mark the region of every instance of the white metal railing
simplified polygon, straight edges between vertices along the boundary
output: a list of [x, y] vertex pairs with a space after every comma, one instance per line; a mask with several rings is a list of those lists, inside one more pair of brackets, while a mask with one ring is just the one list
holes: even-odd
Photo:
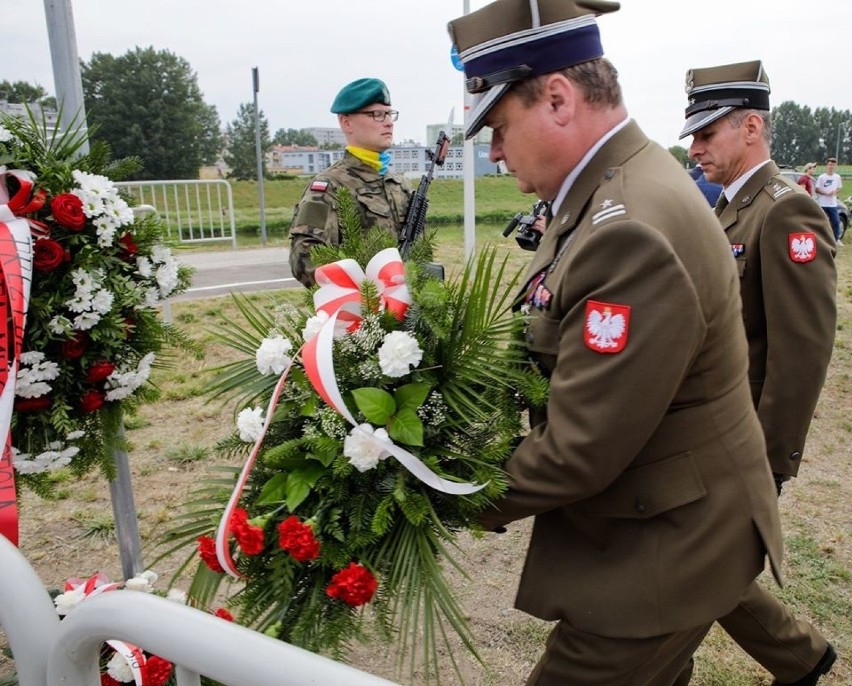
[[213, 241], [230, 241], [236, 248], [236, 236], [232, 189], [226, 179], [210, 180], [117, 181], [116, 186], [131, 194], [138, 204], [152, 206], [164, 221], [170, 238], [175, 238], [181, 243], [189, 243]]
[[175, 663], [177, 686], [199, 686], [201, 674], [228, 686], [314, 686], [318, 685], [373, 686], [397, 686], [392, 682], [288, 644], [190, 607], [143, 592], [123, 590], [107, 592], [87, 598], [60, 622], [49, 595], [24, 557], [6, 538], [0, 536], [0, 622], [8, 638], [15, 662], [19, 686], [42, 686], [61, 684], [68, 686], [95, 686], [100, 683], [99, 657], [102, 644], [107, 640], [125, 641]]

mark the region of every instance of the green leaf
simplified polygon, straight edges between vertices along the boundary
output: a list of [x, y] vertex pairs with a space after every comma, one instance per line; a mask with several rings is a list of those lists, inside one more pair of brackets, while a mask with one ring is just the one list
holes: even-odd
[[367, 387], [353, 390], [352, 394], [357, 407], [365, 417], [367, 421], [374, 425], [383, 426], [387, 424], [389, 419], [394, 413], [396, 409], [396, 404], [393, 397], [387, 392], [377, 388]]
[[423, 446], [423, 424], [417, 415], [415, 410], [408, 408], [403, 408], [391, 419], [388, 428], [388, 434], [395, 441], [409, 445], [416, 446]]
[[258, 505], [271, 505], [283, 502], [285, 498], [285, 488], [288, 475], [284, 473], [279, 473], [274, 476], [268, 481], [264, 485], [256, 501]]
[[326, 472], [325, 467], [320, 464], [314, 463], [309, 463], [304, 467], [287, 475], [286, 484], [286, 503], [288, 508], [292, 513], [305, 500], [320, 477]]
[[395, 391], [394, 396], [397, 407], [401, 409], [406, 408], [414, 410], [418, 409], [425, 401], [429, 393], [431, 388], [429, 384], [421, 383], [410, 383], [400, 387]]

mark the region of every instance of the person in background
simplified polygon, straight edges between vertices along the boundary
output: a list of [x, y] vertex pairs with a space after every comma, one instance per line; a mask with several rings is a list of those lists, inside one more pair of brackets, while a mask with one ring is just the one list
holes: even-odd
[[837, 162], [836, 158], [832, 157], [826, 161], [826, 171], [817, 178], [815, 185], [815, 189], [817, 200], [830, 221], [836, 244], [842, 247], [841, 236], [841, 228], [837, 196], [842, 188], [842, 178], [836, 171]]
[[806, 164], [803, 170], [803, 174], [799, 178], [797, 182], [802, 187], [813, 197], [815, 197], [815, 192], [814, 173], [816, 166], [816, 162], [811, 162]]
[[[816, 202], [783, 176], [770, 157], [770, 84], [761, 60], [688, 70], [686, 121], [680, 137], [693, 136], [688, 155], [700, 163], [707, 179], [724, 187], [715, 209], [725, 233], [739, 274], [744, 329], [749, 347], [749, 382], [752, 398], [766, 440], [768, 457], [779, 498], [783, 483], [798, 474], [808, 431], [832, 355], [836, 320], [836, 289], [835, 250], [827, 221]], [[814, 627], [794, 617], [772, 596], [755, 583], [732, 612], [718, 621], [742, 648], [776, 676], [776, 685], [813, 686], [837, 659], [834, 649]]]
[[404, 177], [389, 171], [390, 154], [386, 151], [393, 145], [394, 122], [398, 119], [398, 112], [391, 108], [391, 99], [386, 83], [376, 78], [361, 78], [346, 85], [340, 90], [331, 106], [331, 112], [336, 114], [347, 143], [344, 157], [316, 176], [308, 185], [294, 211], [290, 235], [289, 263], [294, 276], [306, 287], [314, 285], [314, 266], [310, 260], [310, 250], [316, 244], [339, 244], [341, 240], [338, 193], [342, 189], [347, 189], [353, 198], [364, 230], [377, 225], [397, 236], [404, 222], [412, 191]]
[[628, 115], [614, 66], [604, 57], [596, 16], [617, 10], [620, 4], [601, 0], [499, 0], [449, 23], [449, 32], [463, 63], [471, 104], [465, 135], [472, 138], [484, 125], [493, 128], [490, 161], [504, 163], [522, 191], [552, 202], [552, 215], [528, 270], [520, 297], [528, 320], [524, 341], [531, 359], [551, 381], [547, 407], [531, 409], [531, 428], [506, 463], [508, 490], [479, 517], [486, 531], [500, 531], [513, 520], [536, 518], [515, 603], [519, 609], [555, 624], [527, 686], [670, 686], [682, 672], [714, 621], [730, 612], [763, 569], [767, 556], [777, 572], [782, 556], [780, 521], [763, 436], [749, 393], [747, 344], [741, 321], [738, 277], [727, 242], [712, 212], [672, 154], [649, 139]]
[[707, 200], [710, 206], [714, 207], [722, 191], [722, 187], [720, 184], [708, 182], [700, 165], [695, 165], [689, 172], [691, 177], [694, 179], [699, 189]]

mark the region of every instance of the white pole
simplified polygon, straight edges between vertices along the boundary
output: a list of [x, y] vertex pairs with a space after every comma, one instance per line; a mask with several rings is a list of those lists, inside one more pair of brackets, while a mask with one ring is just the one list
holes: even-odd
[[[463, 160], [464, 175], [463, 180], [465, 257], [469, 259], [474, 254], [476, 241], [475, 228], [475, 164], [473, 139], [464, 141]], [[466, 126], [470, 113], [470, 102], [471, 98], [464, 86], [464, 76], [463, 78], [464, 125]], [[467, 15], [469, 11], [469, 0], [463, 0], [463, 14]]]
[[[64, 132], [79, 127], [83, 132], [87, 131], [86, 116], [83, 98], [82, 82], [76, 40], [71, 0], [44, 0], [45, 12], [52, 62], [57, 101], [61, 111], [59, 125]], [[89, 149], [87, 137], [79, 150], [80, 154], [86, 154]]]

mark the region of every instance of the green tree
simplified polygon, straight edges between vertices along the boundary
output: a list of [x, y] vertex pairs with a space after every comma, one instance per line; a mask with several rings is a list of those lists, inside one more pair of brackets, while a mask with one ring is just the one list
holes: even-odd
[[87, 117], [90, 127], [94, 127], [93, 139], [107, 142], [117, 158], [137, 156], [142, 159], [143, 167], [137, 179], [193, 179], [198, 177], [199, 168], [203, 162], [214, 160], [222, 144], [218, 116], [215, 107], [205, 104], [195, 74], [186, 60], [168, 51], [137, 47], [119, 58], [105, 53], [95, 53], [89, 63], [82, 63], [82, 80]]
[[669, 148], [669, 151], [675, 158], [684, 169], [689, 165], [690, 158], [689, 158], [687, 149], [678, 145], [676, 145]]
[[32, 84], [22, 81], [11, 82], [6, 79], [0, 82], [0, 99], [3, 99], [10, 103], [21, 104], [26, 104], [37, 103], [47, 107], [56, 108], [56, 101], [53, 96], [49, 96], [47, 91], [41, 86], [37, 84]]
[[[244, 103], [239, 106], [237, 117], [226, 127], [227, 151], [224, 156], [224, 161], [230, 169], [229, 176], [238, 180], [257, 179], [257, 162], [254, 105], [248, 103]], [[266, 162], [265, 157], [272, 144], [269, 135], [269, 125], [261, 109], [259, 115], [261, 151], [262, 155], [262, 174], [266, 174]]]
[[277, 130], [272, 139], [272, 144], [278, 145], [318, 146], [316, 138], [305, 129], [301, 129], [297, 130], [292, 128], [286, 129], [281, 128]]

